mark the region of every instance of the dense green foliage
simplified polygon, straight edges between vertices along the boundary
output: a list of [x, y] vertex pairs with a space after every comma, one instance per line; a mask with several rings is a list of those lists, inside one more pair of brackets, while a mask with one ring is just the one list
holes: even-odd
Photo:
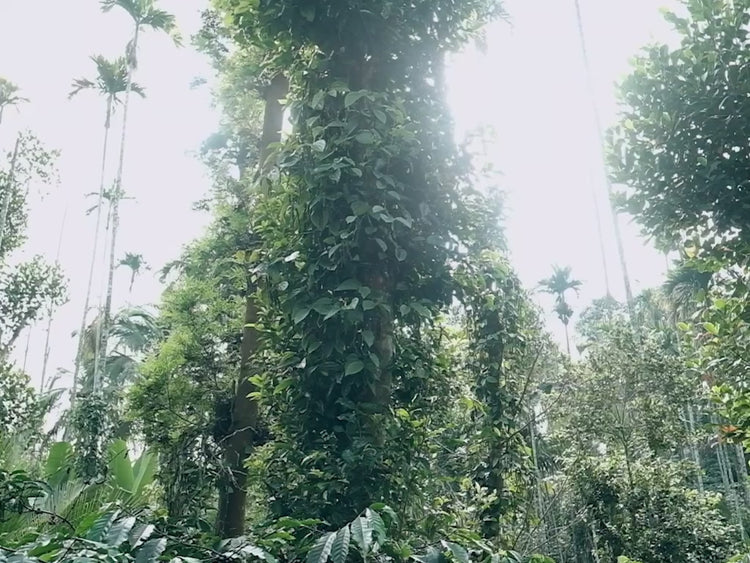
[[[95, 58], [97, 77], [73, 81], [73, 93], [93, 88], [105, 101], [103, 160], [106, 165], [114, 108], [124, 109], [118, 170], [111, 180], [102, 165], [86, 301], [76, 350], [70, 406], [59, 413], [55, 379], [40, 392], [8, 357], [22, 330], [63, 301], [62, 273], [37, 258], [19, 264], [14, 255], [24, 242], [28, 185], [52, 180], [53, 157], [30, 135], [21, 135], [0, 174], [0, 562], [117, 561], [191, 563], [199, 561], [497, 563], [721, 563], [744, 560], [750, 519], [750, 485], [744, 445], [750, 445], [750, 395], [746, 375], [750, 356], [743, 128], [744, 51], [750, 5], [722, 0], [689, 0], [686, 17], [667, 15], [683, 39], [679, 47], [651, 46], [641, 55], [622, 87], [622, 119], [612, 132], [611, 172], [625, 187], [620, 202], [661, 246], [682, 252], [664, 287], [645, 291], [624, 305], [607, 296], [576, 313], [567, 298], [583, 286], [569, 267], [556, 267], [537, 289], [554, 296], [553, 311], [565, 327], [567, 355], [556, 347], [507, 256], [501, 222], [502, 198], [488, 187], [472, 151], [456, 143], [446, 101], [445, 60], [501, 12], [495, 0], [319, 0], [214, 0], [193, 43], [212, 62], [222, 125], [200, 150], [214, 187], [195, 208], [210, 215], [210, 226], [161, 272], [165, 287], [158, 306], [112, 310], [115, 267], [130, 268], [129, 292], [146, 265], [138, 252], [118, 253], [117, 238], [129, 96], [146, 92], [135, 81], [140, 33], [150, 28], [178, 38], [174, 18], [151, 0], [105, 0], [103, 10], [123, 9], [133, 21], [133, 36], [120, 59]], [[104, 300], [92, 321], [89, 308], [99, 237], [108, 241]], [[0, 79], [0, 109], [25, 101], [14, 84]]]

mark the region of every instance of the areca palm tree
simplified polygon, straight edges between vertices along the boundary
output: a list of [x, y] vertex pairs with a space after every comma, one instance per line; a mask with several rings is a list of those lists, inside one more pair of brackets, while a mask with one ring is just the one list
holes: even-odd
[[567, 351], [569, 358], [571, 354], [568, 327], [573, 311], [566, 299], [566, 293], [572, 290], [578, 295], [582, 282], [571, 277], [571, 267], [560, 267], [555, 265], [553, 268], [553, 273], [551, 277], [541, 280], [539, 284], [540, 290], [555, 297], [555, 305], [554, 310], [560, 320], [564, 326]]
[[104, 97], [106, 101], [103, 144], [101, 160], [100, 179], [97, 197], [95, 229], [86, 292], [73, 375], [73, 389], [70, 402], [74, 403], [78, 376], [80, 372], [83, 341], [83, 336], [87, 321], [101, 225], [102, 211], [105, 199], [105, 176], [111, 126], [111, 119], [116, 105], [122, 103], [120, 96], [129, 89], [142, 97], [146, 97], [143, 89], [140, 85], [133, 83], [128, 84], [129, 77], [127, 60], [123, 56], [110, 61], [102, 56], [95, 56], [90, 59], [95, 63], [97, 72], [95, 79], [79, 78], [74, 80], [69, 98], [73, 98], [83, 91], [92, 90]]
[[28, 102], [28, 99], [18, 95], [19, 89], [16, 85], [6, 79], [0, 77], [0, 124], [2, 123], [5, 107], [14, 106], [24, 102]]
[[[599, 140], [600, 147], [603, 151], [605, 146], [602, 125], [592, 80], [592, 75], [590, 67], [581, 11], [579, 0], [574, 0], [578, 33], [586, 78], [596, 130]], [[604, 175], [609, 207], [623, 280], [628, 307], [632, 309], [633, 297], [618, 217], [613, 201], [613, 189], [605, 163]], [[594, 201], [596, 206], [597, 224], [601, 225], [596, 193], [594, 191]], [[606, 256], [602, 253], [605, 271], [605, 281], [607, 276], [606, 271]], [[601, 240], [601, 227], [599, 227], [599, 235]]]
[[155, 0], [102, 0], [101, 5], [103, 11], [108, 12], [116, 8], [124, 9], [132, 19], [134, 26], [133, 35], [127, 46], [126, 52], [127, 72], [126, 87], [124, 95], [122, 129], [121, 133], [119, 158], [114, 188], [115, 197], [110, 201], [111, 231], [106, 296], [104, 305], [99, 354], [105, 360], [112, 304], [113, 282], [116, 265], [116, 249], [119, 226], [119, 203], [124, 193], [122, 183], [125, 154], [130, 94], [133, 89], [133, 76], [138, 64], [137, 52], [140, 35], [146, 29], [168, 33], [178, 45], [180, 41], [174, 16], [156, 7]]
[[125, 257], [120, 260], [119, 266], [124, 266], [130, 268], [131, 274], [129, 288], [129, 292], [132, 292], [134, 281], [136, 276], [141, 273], [142, 269], [150, 269], [148, 265], [144, 259], [142, 254], [126, 253]]

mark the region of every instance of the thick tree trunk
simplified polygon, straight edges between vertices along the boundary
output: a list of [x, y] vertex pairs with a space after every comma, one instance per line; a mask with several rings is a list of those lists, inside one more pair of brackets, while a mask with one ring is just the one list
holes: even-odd
[[[247, 474], [244, 463], [251, 450], [256, 429], [258, 425], [258, 406], [256, 400], [250, 395], [257, 390], [251, 380], [252, 374], [252, 359], [259, 349], [259, 335], [256, 328], [258, 320], [258, 306], [254, 295], [255, 288], [248, 275], [246, 305], [240, 355], [240, 370], [232, 405], [231, 422], [227, 435], [222, 442], [225, 471], [219, 486], [219, 502], [217, 520], [217, 533], [224, 538], [241, 536], [244, 532], [247, 494]], [[285, 97], [288, 90], [288, 80], [280, 73], [272, 81], [267, 91], [260, 154], [260, 171], [261, 175], [269, 169], [270, 145], [280, 140], [283, 123], [283, 107], [279, 100]]]

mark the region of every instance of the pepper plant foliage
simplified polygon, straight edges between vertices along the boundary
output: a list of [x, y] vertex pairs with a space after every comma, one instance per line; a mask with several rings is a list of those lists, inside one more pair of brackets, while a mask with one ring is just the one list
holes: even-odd
[[[473, 259], [488, 248], [480, 230], [496, 231], [470, 203], [484, 199], [466, 186], [467, 164], [455, 147], [444, 97], [443, 58], [447, 50], [458, 48], [478, 26], [500, 11], [493, 1], [327, 1], [323, 2], [216, 0], [215, 4], [240, 42], [265, 50], [264, 75], [287, 74], [291, 85], [288, 101], [294, 133], [277, 148], [274, 167], [261, 182], [262, 196], [255, 211], [259, 245], [253, 255], [271, 346], [279, 354], [278, 368], [257, 376], [256, 383], [275, 416], [276, 455], [280, 468], [303, 479], [276, 472], [275, 511], [320, 514], [333, 524], [344, 522], [373, 501], [384, 500], [397, 507], [408, 507], [416, 491], [405, 469], [427, 468], [427, 461], [413, 454], [426, 435], [432, 413], [430, 403], [439, 399], [452, 370], [440, 352], [440, 318], [457, 297], [467, 306], [473, 297], [474, 277], [484, 275]], [[502, 356], [487, 358], [501, 372]], [[494, 395], [481, 400], [502, 400], [498, 383]]]

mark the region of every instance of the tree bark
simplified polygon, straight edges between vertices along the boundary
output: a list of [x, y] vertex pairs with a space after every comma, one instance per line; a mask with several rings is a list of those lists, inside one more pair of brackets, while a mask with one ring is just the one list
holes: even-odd
[[[223, 459], [226, 467], [219, 484], [219, 502], [216, 526], [218, 534], [224, 538], [240, 536], [244, 533], [247, 495], [247, 473], [244, 463], [251, 450], [256, 429], [258, 425], [258, 403], [251, 395], [257, 390], [252, 380], [252, 359], [260, 347], [259, 334], [256, 327], [259, 312], [255, 294], [255, 288], [248, 272], [246, 302], [241, 346], [239, 375], [232, 404], [231, 422], [227, 435], [222, 442]], [[288, 90], [288, 82], [285, 76], [278, 74], [272, 81], [266, 93], [264, 118], [261, 142], [259, 171], [262, 176], [270, 167], [270, 144], [280, 141], [284, 109], [279, 100], [285, 97]]]

